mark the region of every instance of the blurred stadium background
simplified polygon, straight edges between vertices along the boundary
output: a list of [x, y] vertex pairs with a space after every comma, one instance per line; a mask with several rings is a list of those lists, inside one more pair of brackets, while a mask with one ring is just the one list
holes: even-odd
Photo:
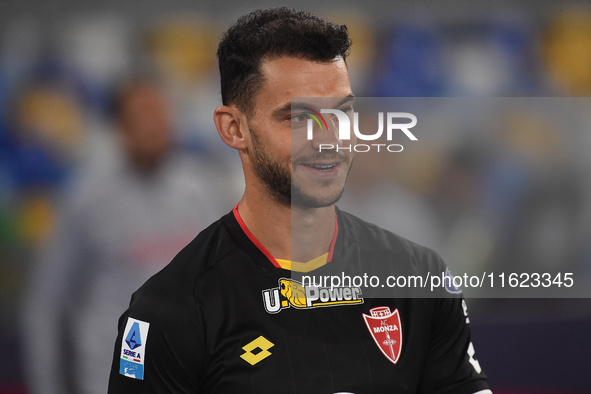
[[[214, 51], [222, 31], [239, 16], [255, 8], [280, 5], [270, 1], [199, 1], [63, 0], [5, 0], [0, 3], [0, 393], [30, 393], [29, 371], [37, 360], [33, 352], [24, 352], [28, 339], [21, 323], [35, 319], [21, 314], [34, 265], [44, 263], [40, 251], [50, 241], [79, 174], [90, 168], [99, 171], [112, 160], [115, 122], [112, 111], [112, 93], [133, 75], [153, 75], [164, 89], [172, 109], [175, 149], [208, 164], [194, 170], [208, 171], [209, 181], [225, 184], [216, 190], [223, 204], [213, 212], [218, 216], [230, 210], [240, 195], [241, 183], [237, 156], [220, 142], [210, 117], [220, 101]], [[355, 95], [385, 97], [507, 96], [544, 97], [588, 96], [591, 92], [591, 4], [571, 1], [373, 1], [342, 1], [323, 4], [312, 1], [293, 1], [288, 5], [313, 11], [328, 19], [349, 25], [355, 45], [349, 62]], [[513, 259], [532, 259], [548, 269], [556, 261], [591, 273], [591, 187], [590, 176], [591, 120], [582, 133], [563, 133], [527, 116], [510, 119], [505, 130], [489, 131], [496, 142], [494, 149], [478, 140], [464, 146], [442, 143], [412, 162], [402, 163], [391, 175], [399, 197], [413, 200], [423, 224], [430, 223], [428, 235], [445, 257], [475, 262], [500, 271], [510, 268]], [[477, 355], [489, 376], [494, 393], [591, 393], [588, 355], [591, 350], [591, 303], [582, 300], [475, 300], [471, 303]], [[485, 224], [492, 205], [498, 215], [493, 227]], [[103, 322], [112, 327], [115, 339], [115, 321]], [[63, 369], [72, 368], [64, 359]]]

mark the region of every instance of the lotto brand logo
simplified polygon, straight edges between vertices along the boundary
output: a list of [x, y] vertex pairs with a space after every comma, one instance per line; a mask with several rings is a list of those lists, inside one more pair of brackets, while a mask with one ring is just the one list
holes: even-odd
[[263, 302], [265, 309], [268, 313], [277, 313], [286, 308], [307, 309], [321, 307], [360, 304], [364, 302], [361, 296], [361, 289], [358, 287], [328, 287], [306, 286], [299, 282], [291, 279], [281, 278], [279, 281], [279, 287], [263, 290]]
[[[343, 111], [335, 109], [321, 109], [320, 113], [309, 107], [302, 107], [306, 110], [311, 112], [305, 112], [310, 118], [307, 123], [307, 139], [312, 141], [314, 134], [314, 124], [313, 119], [317, 123], [321, 131], [328, 131], [328, 125], [326, 120], [321, 114], [332, 114], [338, 120], [338, 126], [337, 139], [341, 141], [347, 141], [352, 139], [351, 130], [353, 130], [354, 135], [357, 140], [366, 141], [374, 141], [380, 138], [384, 132], [384, 124], [386, 121], [386, 137], [388, 141], [394, 140], [394, 131], [401, 131], [406, 137], [412, 141], [418, 141], [417, 137], [409, 130], [417, 124], [417, 117], [411, 113], [403, 112], [378, 112], [378, 130], [367, 135], [359, 130], [359, 113], [353, 111], [353, 127], [351, 127], [351, 121], [349, 115]], [[399, 152], [403, 150], [403, 146], [399, 144], [392, 144], [388, 145], [384, 144], [357, 144], [345, 146], [337, 144], [319, 144], [319, 151], [326, 150], [365, 152], [381, 148], [390, 152]], [[406, 122], [399, 123], [398, 119], [406, 119]]]
[[241, 348], [246, 352], [239, 356], [251, 365], [254, 365], [273, 354], [268, 350], [275, 345], [263, 336], [260, 336]]

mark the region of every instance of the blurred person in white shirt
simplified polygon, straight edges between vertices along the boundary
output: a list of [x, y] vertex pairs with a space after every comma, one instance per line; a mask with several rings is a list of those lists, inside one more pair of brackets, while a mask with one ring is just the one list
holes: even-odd
[[117, 127], [118, 149], [106, 159], [80, 170], [73, 188], [63, 201], [57, 226], [51, 239], [40, 251], [30, 278], [23, 314], [24, 373], [31, 393], [63, 393], [73, 390], [77, 393], [106, 393], [113, 340], [117, 334], [117, 318], [127, 306], [131, 293], [152, 275], [161, 269], [201, 230], [228, 209], [216, 189], [216, 182], [223, 176], [218, 169], [206, 161], [180, 154], [175, 148], [172, 118], [165, 96], [150, 79], [138, 78], [123, 86], [116, 97], [114, 108]]

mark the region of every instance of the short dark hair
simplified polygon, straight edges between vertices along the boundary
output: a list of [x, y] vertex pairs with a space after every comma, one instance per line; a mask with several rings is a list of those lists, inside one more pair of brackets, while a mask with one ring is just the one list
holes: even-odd
[[331, 61], [340, 56], [345, 60], [349, 52], [351, 42], [346, 26], [330, 23], [313, 14], [284, 7], [254, 11], [241, 17], [225, 33], [218, 47], [217, 53], [220, 73], [222, 102], [225, 105], [235, 105], [247, 113], [251, 113], [253, 106], [253, 98], [258, 92], [263, 82], [261, 71], [261, 62], [279, 57], [286, 56], [321, 62]]

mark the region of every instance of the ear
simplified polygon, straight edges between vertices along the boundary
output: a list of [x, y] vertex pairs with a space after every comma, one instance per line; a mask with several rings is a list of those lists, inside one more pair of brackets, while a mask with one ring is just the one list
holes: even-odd
[[229, 146], [238, 150], [244, 150], [247, 146], [244, 134], [241, 129], [241, 125], [244, 126], [244, 117], [242, 113], [237, 107], [223, 105], [215, 109], [213, 117], [219, 134], [223, 141]]

